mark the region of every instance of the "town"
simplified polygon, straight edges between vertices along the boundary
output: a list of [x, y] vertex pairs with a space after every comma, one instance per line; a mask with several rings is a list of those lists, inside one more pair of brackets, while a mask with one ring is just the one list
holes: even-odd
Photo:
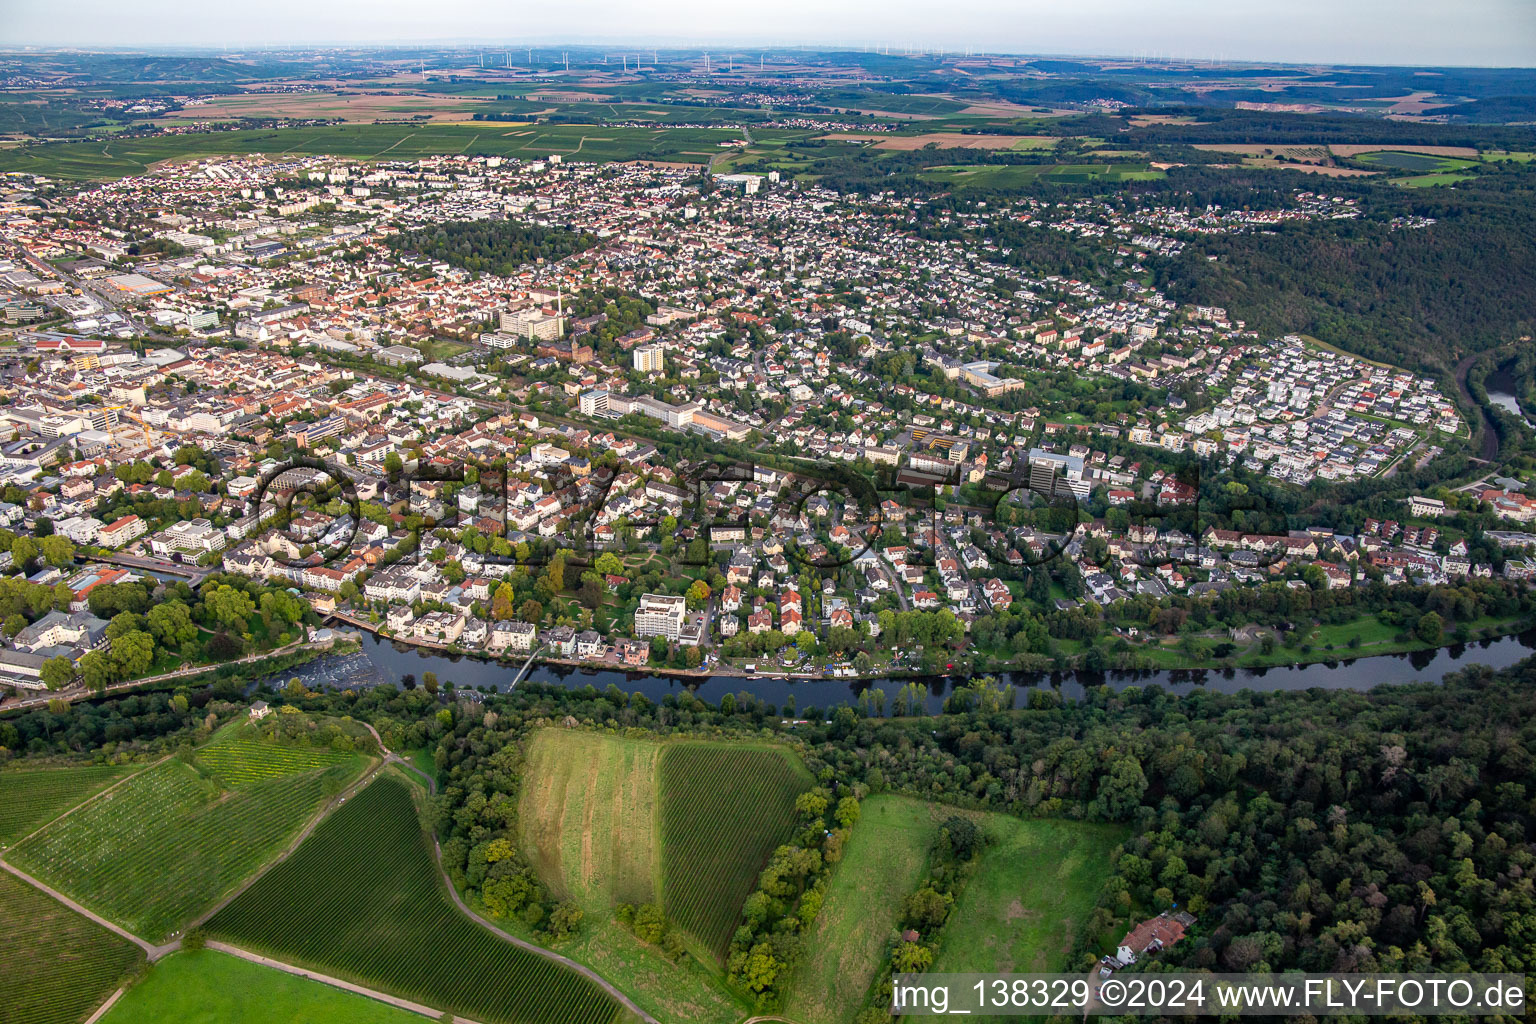
[[[1243, 602], [1188, 616], [1234, 590], [1359, 591], [1358, 615], [1380, 606], [1380, 588], [1490, 581], [1479, 601], [1536, 576], [1528, 530], [1536, 505], [1510, 477], [1397, 503], [1394, 516], [1275, 529], [1263, 497], [1316, 485], [1382, 482], [1466, 445], [1469, 425], [1434, 380], [1348, 355], [1297, 335], [1262, 337], [1217, 307], [1178, 305], [1153, 287], [1148, 269], [1200, 234], [1265, 230], [1280, 221], [1358, 217], [1359, 201], [1299, 189], [1285, 210], [1258, 213], [1078, 200], [956, 204], [887, 194], [847, 195], [770, 174], [718, 174], [637, 164], [468, 157], [374, 162], [254, 157], [195, 161], [93, 187], [12, 174], [3, 194], [3, 310], [13, 338], [1, 352], [5, 568], [33, 585], [68, 588], [67, 607], [18, 625], [0, 659], [0, 680], [23, 689], [63, 685], [113, 637], [89, 609], [93, 587], [229, 574], [288, 590], [335, 623], [446, 650], [656, 670], [857, 674], [1037, 665], [1107, 647], [1086, 664], [1206, 664], [1308, 643], [1305, 631], [1241, 629]], [[1077, 278], [1019, 263], [1015, 247], [1042, 231], [1098, 253], [1103, 272]], [[1457, 517], [1488, 509], [1511, 529], [1477, 532]], [[1397, 631], [1438, 643], [1435, 627]], [[838, 466], [870, 483], [850, 490]]]

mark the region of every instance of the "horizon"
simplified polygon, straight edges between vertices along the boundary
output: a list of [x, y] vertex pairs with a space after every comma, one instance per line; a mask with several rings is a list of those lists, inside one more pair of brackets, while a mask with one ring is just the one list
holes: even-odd
[[[944, 25], [935, 26], [927, 8], [854, 0], [829, 11], [805, 0], [793, 0], [772, 12], [724, 10], [693, 0], [670, 0], [663, 12], [634, 10], [607, 0], [579, 0], [559, 14], [498, 11], [469, 0], [452, 0], [428, 10], [395, 1], [374, 6], [343, 0], [314, 3], [278, 0], [257, 12], [223, 9], [184, 10], [165, 0], [152, 0], [129, 11], [95, 0], [67, 0], [46, 10], [7, 0], [0, 47], [30, 49], [246, 51], [290, 48], [554, 45], [685, 49], [711, 47], [824, 49], [843, 52], [917, 51], [958, 55], [967, 50], [991, 56], [1076, 56], [1247, 64], [1521, 68], [1536, 66], [1536, 8], [1523, 0], [1471, 0], [1455, 6], [1424, 0], [1298, 1], [1281, 9], [1255, 9], [1212, 0], [1175, 0], [1153, 8], [1123, 0], [1089, 0], [1068, 12], [1034, 0], [1010, 6], [997, 0], [970, 0], [946, 10]], [[605, 25], [602, 34], [571, 34], [571, 24]]]
[[[1528, 63], [1427, 62], [1261, 58], [1076, 50], [1031, 50], [899, 47], [895, 44], [863, 45], [848, 43], [753, 43], [739, 40], [679, 41], [628, 39], [630, 49], [655, 50], [669, 54], [707, 54], [716, 58], [754, 56], [759, 53], [781, 54], [792, 51], [826, 54], [867, 54], [918, 59], [953, 60], [1007, 58], [1119, 62], [1176, 67], [1295, 67], [1509, 70], [1536, 70], [1536, 56]], [[563, 47], [602, 50], [615, 57], [625, 51], [618, 42], [550, 36], [475, 40], [458, 36], [426, 40], [386, 39], [349, 41], [320, 39], [247, 43], [237, 47], [205, 43], [169, 44], [161, 46], [91, 43], [0, 43], [0, 55], [18, 56], [66, 53], [161, 57], [191, 55], [234, 58], [255, 53], [316, 52], [358, 50], [464, 50], [467, 56], [505, 48], [542, 50]], [[513, 63], [514, 70], [528, 67], [524, 64]]]

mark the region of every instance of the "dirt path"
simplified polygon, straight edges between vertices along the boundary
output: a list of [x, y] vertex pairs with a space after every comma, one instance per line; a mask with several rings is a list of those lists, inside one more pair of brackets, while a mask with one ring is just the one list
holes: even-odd
[[348, 787], [320, 808], [286, 848], [275, 857], [262, 866], [216, 905], [189, 923], [184, 930], [200, 927], [236, 899], [273, 868], [287, 860], [320, 824], [335, 810], [372, 780], [389, 761], [381, 758]]
[[144, 950], [150, 963], [180, 947], [180, 940], [157, 946], [135, 935], [77, 903], [62, 893], [0, 858], [0, 868], [8, 872], [95, 923]]
[[[223, 942], [210, 941], [205, 944], [208, 949], [234, 956], [250, 962], [367, 997], [395, 1007], [436, 1019], [440, 1017], [442, 1011], [376, 990], [260, 955]], [[456, 1015], [452, 1019], [459, 1024], [479, 1024], [472, 1019]]]
[[117, 1002], [128, 989], [124, 987], [120, 987], [100, 1006], [86, 1020], [83, 1024], [96, 1024]]
[[593, 970], [567, 957], [529, 942], [502, 930], [477, 914], [466, 905], [441, 866], [441, 847], [434, 835], [434, 848], [440, 875], [454, 903], [461, 912], [494, 934], [518, 947], [562, 965], [594, 982], [647, 1024], [661, 1024], [656, 1019], [639, 1006], [622, 991]]

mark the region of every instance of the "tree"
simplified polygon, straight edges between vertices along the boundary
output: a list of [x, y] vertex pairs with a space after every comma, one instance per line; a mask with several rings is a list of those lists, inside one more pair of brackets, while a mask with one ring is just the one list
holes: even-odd
[[492, 620], [499, 621], [510, 619], [513, 613], [513, 606], [515, 598], [513, 589], [509, 583], [504, 581], [497, 586], [493, 596], [491, 610]]
[[403, 461], [397, 451], [389, 451], [384, 458], [383, 466], [386, 473], [391, 479], [398, 478], [404, 467]]
[[623, 571], [623, 565], [621, 559], [612, 552], [605, 552], [599, 555], [594, 564], [594, 571], [601, 576], [612, 575], [621, 575]]
[[915, 942], [902, 942], [892, 955], [892, 968], [897, 973], [922, 973], [931, 966], [933, 959], [933, 952], [927, 947]]
[[61, 655], [46, 660], [41, 668], [41, 678], [46, 687], [51, 690], [61, 689], [73, 681], [76, 673], [74, 664], [68, 657]]
[[209, 639], [205, 647], [205, 652], [209, 660], [217, 662], [229, 661], [239, 657], [244, 652], [244, 645], [237, 635], [232, 635], [228, 630], [219, 630]]
[[584, 914], [583, 910], [576, 904], [569, 900], [564, 900], [555, 907], [550, 916], [547, 929], [554, 937], [563, 938], [572, 934], [579, 930]]
[[771, 944], [764, 942], [752, 947], [742, 966], [741, 975], [744, 982], [752, 991], [761, 993], [772, 986], [781, 969], [782, 965], [772, 952], [773, 948]]
[[26, 617], [18, 613], [14, 613], [5, 618], [3, 625], [3, 630], [6, 635], [13, 638], [21, 632], [28, 624]]
[[138, 630], [125, 633], [112, 640], [110, 646], [111, 657], [117, 674], [120, 678], [134, 678], [145, 673], [153, 662], [154, 656], [154, 638], [148, 633]]
[[170, 647], [179, 647], [194, 640], [198, 634], [198, 630], [191, 618], [190, 610], [182, 601], [172, 600], [153, 606], [146, 617], [146, 623], [150, 633], [163, 645]]
[[25, 568], [39, 556], [40, 548], [37, 540], [30, 536], [20, 536], [15, 539], [11, 549], [14, 564]]
[[907, 921], [920, 932], [925, 934], [940, 928], [947, 918], [953, 905], [953, 897], [947, 893], [942, 893], [931, 886], [925, 886], [907, 897], [904, 908]]
[[646, 903], [636, 908], [633, 924], [634, 935], [642, 941], [654, 945], [660, 943], [667, 929], [667, 922], [662, 908], [656, 904]]
[[1414, 628], [1415, 635], [1425, 644], [1436, 645], [1440, 643], [1443, 635], [1443, 619], [1439, 614], [1433, 611], [1425, 612], [1418, 620]]
[[544, 615], [544, 606], [534, 599], [530, 598], [523, 602], [519, 609], [519, 618], [523, 621], [535, 624], [541, 621]]
[[59, 535], [55, 535], [42, 538], [39, 543], [42, 556], [50, 565], [59, 568], [68, 568], [74, 564], [75, 544], [67, 538]]
[[84, 655], [79, 662], [80, 675], [85, 685], [97, 692], [103, 691], [114, 679], [114, 667], [107, 651], [93, 650]]
[[248, 617], [255, 611], [255, 604], [245, 592], [227, 584], [222, 584], [203, 597], [204, 608], [214, 622], [238, 633], [246, 633]]

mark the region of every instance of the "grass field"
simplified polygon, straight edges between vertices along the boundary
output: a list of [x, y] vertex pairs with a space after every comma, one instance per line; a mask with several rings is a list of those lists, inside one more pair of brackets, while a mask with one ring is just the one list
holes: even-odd
[[[363, 758], [351, 755], [326, 767], [305, 769], [291, 760], [292, 749], [259, 743], [226, 752], [218, 742], [199, 751], [198, 758], [213, 757], [220, 769], [243, 780], [231, 789], [179, 759], [168, 760], [144, 771], [17, 846], [10, 856], [16, 865], [70, 895], [81, 904], [152, 941], [161, 941], [209, 908], [280, 851], [328, 798], [341, 790], [364, 766]], [[287, 767], [289, 773], [258, 777]]]
[[942, 932], [941, 949], [932, 970], [939, 972], [1049, 972], [1067, 969], [1067, 957], [1098, 896], [1114, 848], [1126, 838], [1126, 830], [1116, 826], [1060, 821], [1028, 821], [999, 814], [984, 815], [981, 826], [991, 840]]
[[920, 172], [919, 177], [931, 181], [946, 183], [958, 188], [1004, 189], [1021, 187], [1039, 179], [1064, 183], [1111, 182], [1157, 179], [1165, 176], [1164, 172], [1141, 164], [1085, 163], [1080, 164], [1004, 165], [967, 165], [939, 166]]
[[668, 916], [717, 957], [724, 957], [744, 904], [771, 852], [791, 835], [795, 797], [813, 785], [807, 770], [784, 749], [695, 742], [667, 744], [659, 760], [659, 813], [664, 907]]
[[103, 1018], [103, 1024], [422, 1024], [422, 1016], [362, 996], [208, 949], [174, 954], [156, 963], [145, 980], [128, 991]]
[[82, 766], [0, 772], [0, 849], [18, 840], [133, 770], [136, 766]]
[[208, 922], [210, 936], [490, 1024], [597, 1024], [618, 1019], [620, 1006], [594, 984], [555, 963], [511, 945], [461, 914], [450, 901], [426, 835], [422, 831], [407, 782], [383, 775], [320, 825], [292, 856], [275, 867]]
[[144, 956], [138, 947], [94, 923], [8, 873], [0, 871], [0, 933], [5, 936], [0, 948], [0, 1020], [8, 1024], [78, 1024], [114, 991], [122, 978], [136, 967]]
[[164, 161], [258, 153], [271, 157], [287, 155], [332, 155], [346, 158], [411, 160], [434, 154], [495, 155], [534, 159], [556, 154], [579, 160], [602, 161], [641, 159], [703, 164], [718, 151], [717, 142], [740, 138], [740, 131], [728, 128], [693, 127], [661, 128], [485, 121], [472, 124], [353, 124], [319, 127], [229, 131], [54, 143], [0, 150], [0, 171], [19, 171], [64, 178], [103, 180], [141, 173]]
[[1453, 185], [1459, 182], [1473, 178], [1475, 174], [1462, 172], [1440, 172], [1389, 179], [1394, 184], [1406, 187], [1431, 187], [1445, 185]]
[[519, 844], [547, 885], [580, 903], [586, 912], [582, 932], [560, 952], [590, 966], [616, 984], [659, 1019], [726, 1024], [739, 1019], [746, 1008], [721, 983], [718, 970], [689, 956], [674, 964], [616, 922], [612, 909], [618, 902], [655, 902], [659, 886], [660, 846], [657, 823], [657, 770], [663, 744], [584, 732], [550, 729], [537, 732], [530, 741], [519, 807]]
[[656, 830], [656, 777], [660, 743], [546, 728], [531, 740], [519, 812], [522, 845], [545, 883], [581, 903], [590, 915], [609, 916], [614, 904], [654, 902], [659, 872]]
[[916, 889], [922, 878], [944, 809], [913, 798], [879, 794], [864, 801], [842, 861], [834, 871], [823, 908], [807, 938], [807, 955], [797, 970], [785, 1011], [787, 1016], [804, 1024], [838, 1024], [851, 1020], [860, 1009], [884, 961], [886, 942], [900, 924], [902, 898]]

